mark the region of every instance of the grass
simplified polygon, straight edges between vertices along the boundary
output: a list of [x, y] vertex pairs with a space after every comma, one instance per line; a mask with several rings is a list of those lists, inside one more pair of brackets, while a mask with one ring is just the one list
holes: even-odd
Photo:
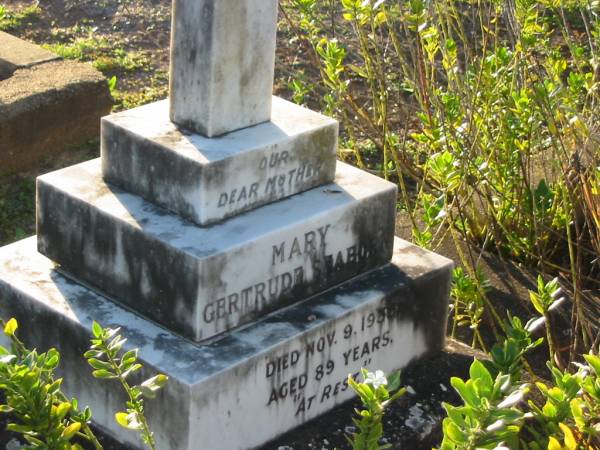
[[149, 78], [149, 86], [131, 88], [126, 90], [119, 89], [119, 85], [133, 84], [126, 79], [131, 75], [138, 75], [143, 72], [147, 73], [153, 70], [150, 60], [142, 51], [129, 51], [104, 36], [96, 36], [93, 29], [89, 26], [76, 26], [71, 30], [73, 35], [65, 36], [60, 34], [55, 37], [62, 42], [46, 43], [42, 47], [64, 58], [78, 61], [91, 63], [93, 67], [109, 77], [111, 92], [115, 100], [114, 110], [128, 109], [168, 97], [167, 75], [157, 70]]
[[37, 6], [30, 6], [19, 12], [12, 11], [6, 7], [0, 4], [0, 31], [11, 31], [16, 30], [28, 24], [32, 24], [38, 17], [42, 10]]
[[115, 110], [124, 110], [134, 108], [138, 106], [163, 99], [168, 96], [168, 76], [165, 72], [156, 71], [151, 77], [149, 81], [149, 85], [137, 90], [131, 89], [118, 89], [118, 82], [113, 92], [113, 96], [115, 100]]
[[100, 56], [93, 61], [93, 66], [97, 69], [104, 73], [117, 71], [132, 72], [141, 70], [146, 71], [150, 70], [149, 60], [145, 55], [140, 52], [128, 52], [122, 48], [117, 48], [110, 54], [106, 56]]
[[33, 233], [34, 224], [32, 219], [35, 214], [35, 181], [31, 179], [17, 176], [5, 177], [0, 182], [0, 246], [17, 240], [25, 238]]
[[116, 72], [127, 72], [146, 71], [150, 70], [150, 61], [143, 53], [136, 51], [128, 51], [119, 46], [115, 47], [107, 38], [94, 36], [90, 31], [89, 36], [85, 37], [74, 38], [64, 43], [53, 43], [41, 45], [42, 47], [64, 58], [84, 62], [91, 62], [94, 67], [105, 74], [113, 74]]
[[78, 38], [66, 43], [43, 44], [42, 47], [66, 59], [69, 59], [81, 61], [88, 61], [93, 59], [97, 55], [110, 51], [110, 44], [106, 38], [89, 36], [91, 37]]

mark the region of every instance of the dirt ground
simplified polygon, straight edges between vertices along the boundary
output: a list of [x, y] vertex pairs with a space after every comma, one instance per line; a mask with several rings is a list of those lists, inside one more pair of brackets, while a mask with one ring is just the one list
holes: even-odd
[[[97, 65], [108, 78], [116, 76], [117, 86], [117, 109], [166, 97], [167, 93], [171, 10], [171, 2], [163, 0], [52, 0], [37, 1], [27, 0], [2, 0], [0, 4], [11, 10], [21, 10], [32, 5], [39, 5], [40, 13], [33, 19], [11, 33], [41, 45], [77, 47], [83, 48], [83, 55], [77, 59], [101, 61]], [[282, 18], [278, 40], [275, 93], [284, 97], [289, 96], [288, 84], [292, 73], [305, 66], [306, 52], [295, 38], [286, 21]]]

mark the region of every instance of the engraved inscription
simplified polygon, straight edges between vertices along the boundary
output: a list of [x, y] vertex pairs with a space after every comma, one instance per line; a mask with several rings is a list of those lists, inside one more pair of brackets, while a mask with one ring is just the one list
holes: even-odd
[[267, 407], [286, 405], [295, 417], [303, 415], [318, 405], [334, 400], [349, 389], [347, 375], [358, 376], [360, 368], [369, 366], [377, 355], [391, 346], [393, 342], [392, 325], [401, 316], [400, 308], [396, 306], [381, 306], [340, 324], [336, 328], [326, 332], [320, 337], [307, 341], [283, 354], [267, 357], [264, 366], [264, 375], [270, 386], [268, 397], [264, 400]]
[[297, 192], [307, 181], [316, 178], [320, 175], [321, 165], [308, 163], [298, 162], [290, 152], [285, 150], [280, 152], [274, 152], [267, 156], [263, 156], [258, 163], [258, 167], [263, 173], [269, 170], [277, 170], [277, 174], [270, 176], [265, 175], [251, 182], [222, 192], [218, 195], [217, 208], [241, 209], [251, 205], [265, 198], [273, 200], [285, 197]]
[[326, 226], [320, 227], [316, 230], [312, 230], [299, 237], [294, 237], [294, 239], [288, 242], [284, 241], [277, 245], [273, 245], [272, 250], [272, 265], [274, 266], [278, 263], [284, 263], [285, 260], [291, 260], [295, 257], [305, 254], [312, 254], [316, 253], [318, 249], [324, 249], [326, 245], [326, 237], [331, 225], [327, 224]]
[[305, 286], [308, 282], [317, 284], [333, 278], [337, 274], [350, 267], [359, 266], [371, 257], [375, 249], [375, 243], [369, 245], [359, 242], [328, 254], [328, 245], [327, 240], [330, 236], [331, 224], [327, 224], [271, 246], [269, 265], [281, 271], [264, 280], [244, 287], [238, 291], [228, 293], [219, 298], [207, 302], [202, 311], [202, 319], [207, 324], [223, 320], [228, 320], [232, 316], [243, 316], [263, 310], [280, 299], [290, 295], [298, 287]]
[[297, 285], [302, 284], [304, 277], [304, 268], [301, 266], [289, 271], [288, 271], [242, 289], [238, 292], [231, 293], [216, 300], [207, 303], [203, 311], [203, 319], [205, 323], [211, 323], [217, 320], [225, 319], [229, 316], [236, 314], [246, 315], [254, 311], [259, 311], [263, 309], [270, 303], [293, 290]]

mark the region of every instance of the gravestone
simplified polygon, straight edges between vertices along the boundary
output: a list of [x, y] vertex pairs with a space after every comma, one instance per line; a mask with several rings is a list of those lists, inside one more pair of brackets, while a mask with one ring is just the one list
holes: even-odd
[[443, 348], [452, 262], [394, 237], [396, 185], [334, 160], [338, 126], [335, 121], [271, 96], [277, 4], [275, 0], [178, 0], [174, 1], [170, 102], [159, 102], [103, 118], [101, 158], [39, 177], [37, 185], [37, 236], [0, 249], [0, 315], [22, 321], [21, 334], [33, 347], [55, 346], [62, 352], [65, 390], [93, 408], [95, 424], [125, 443], [142, 448], [134, 433], [122, 431], [112, 418], [124, 401], [115, 386], [93, 380], [82, 354], [88, 345], [92, 320], [111, 327], [120, 327], [129, 348], [138, 348], [146, 377], [158, 371], [169, 376], [169, 383], [145, 411], [159, 448], [177, 450], [203, 448], [214, 450], [255, 448], [352, 397], [346, 378], [364, 367], [389, 371], [404, 367], [413, 359]]

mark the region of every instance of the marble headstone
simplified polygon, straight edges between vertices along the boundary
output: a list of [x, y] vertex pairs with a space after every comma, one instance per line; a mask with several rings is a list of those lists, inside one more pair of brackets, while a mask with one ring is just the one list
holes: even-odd
[[21, 322], [20, 334], [27, 344], [43, 351], [50, 346], [60, 349], [65, 392], [92, 408], [95, 425], [135, 448], [145, 448], [135, 433], [121, 429], [114, 421], [114, 411], [122, 410], [125, 396], [111, 384], [94, 381], [82, 354], [90, 343], [92, 321], [120, 328], [129, 348], [138, 348], [144, 378], [161, 371], [170, 379], [156, 399], [147, 402], [145, 411], [159, 448], [173, 450], [242, 450], [259, 446], [352, 397], [347, 380], [363, 367], [390, 371], [404, 367], [414, 359], [443, 348], [452, 262], [394, 237], [397, 186], [335, 159], [338, 122], [272, 96], [277, 0], [173, 0], [170, 99], [106, 117], [102, 122], [101, 158], [41, 176], [37, 182], [37, 235], [0, 249], [0, 317], [15, 317]]

